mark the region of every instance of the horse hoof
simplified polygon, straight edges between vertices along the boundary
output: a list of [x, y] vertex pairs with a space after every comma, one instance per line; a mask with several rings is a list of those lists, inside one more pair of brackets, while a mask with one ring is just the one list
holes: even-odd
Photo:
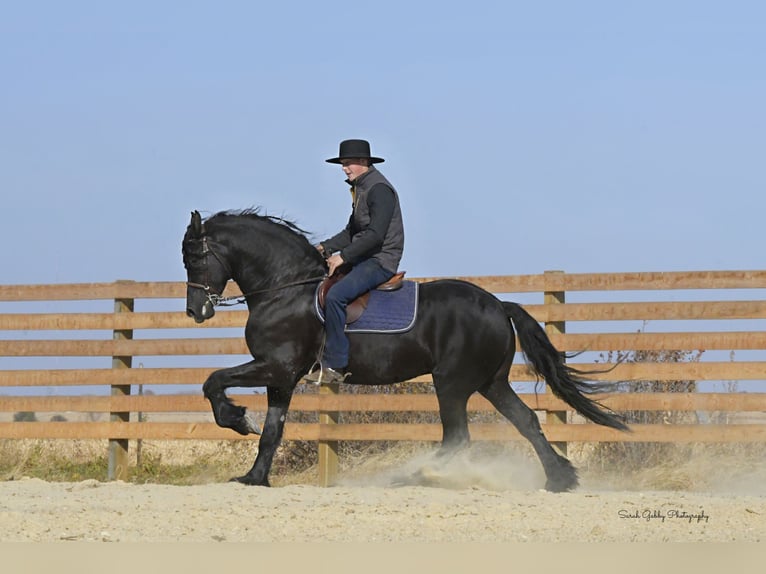
[[261, 435], [261, 430], [254, 417], [250, 412], [246, 411], [243, 419], [245, 426], [249, 434]]
[[415, 471], [408, 475], [401, 476], [397, 477], [392, 480], [392, 486], [396, 487], [409, 486], [433, 486], [438, 485], [442, 477], [433, 468], [424, 468]]
[[574, 479], [562, 480], [550, 480], [546, 481], [545, 489], [550, 492], [557, 493], [566, 492], [570, 492], [578, 487], [578, 481], [575, 477]]
[[234, 477], [229, 480], [229, 482], [242, 484], [250, 486], [262, 486], [269, 487], [270, 485], [268, 481], [262, 482], [257, 481], [248, 475], [245, 475], [240, 477]]
[[231, 428], [241, 435], [245, 436], [252, 434], [261, 435], [261, 430], [254, 417], [250, 412], [246, 411], [229, 427]]

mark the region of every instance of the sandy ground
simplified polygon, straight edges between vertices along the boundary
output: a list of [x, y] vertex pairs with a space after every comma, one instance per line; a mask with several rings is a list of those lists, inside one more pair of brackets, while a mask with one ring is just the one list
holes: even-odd
[[614, 542], [743, 541], [757, 542], [766, 539], [766, 497], [696, 493], [644, 492], [584, 492], [553, 494], [542, 491], [490, 491], [476, 488], [457, 490], [429, 487], [341, 487], [323, 488], [296, 485], [270, 489], [228, 484], [192, 486], [143, 485], [89, 481], [78, 483], [48, 483], [34, 478], [0, 484], [0, 536], [3, 541], [204, 542], [218, 541], [237, 542], [493, 542], [518, 541], [563, 542], [602, 541]]
[[[528, 460], [520, 458], [480, 470], [473, 460], [468, 466], [445, 469], [432, 476], [429, 485], [396, 486], [397, 477], [412, 470], [402, 466], [388, 471], [361, 472], [331, 488], [297, 484], [266, 488], [227, 483], [178, 486], [89, 481], [74, 483], [58, 483], [29, 478], [0, 482], [0, 542], [50, 542], [73, 541], [120, 542], [450, 542], [756, 542], [766, 540], [766, 469], [762, 466], [737, 476], [729, 473], [724, 482], [701, 481], [707, 491], [692, 490], [619, 490], [599, 477], [586, 474], [577, 492], [557, 494], [541, 491], [542, 472]], [[624, 476], [620, 488], [628, 488], [636, 477]]]

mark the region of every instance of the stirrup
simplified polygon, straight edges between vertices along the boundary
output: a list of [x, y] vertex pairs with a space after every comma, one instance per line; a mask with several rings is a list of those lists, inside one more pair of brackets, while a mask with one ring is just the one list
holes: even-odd
[[350, 372], [342, 373], [329, 367], [324, 368], [320, 367], [319, 369], [307, 373], [302, 379], [316, 385], [338, 383], [344, 382], [351, 374]]
[[318, 385], [321, 383], [317, 380], [317, 376], [311, 377], [316, 373], [321, 373], [322, 368], [320, 361], [315, 361], [312, 365], [309, 370], [301, 379], [302, 380], [308, 383]]

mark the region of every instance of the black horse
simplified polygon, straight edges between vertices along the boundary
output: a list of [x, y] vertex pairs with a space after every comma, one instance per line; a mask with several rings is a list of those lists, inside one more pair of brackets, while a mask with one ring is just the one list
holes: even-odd
[[[585, 395], [604, 388], [585, 381], [582, 373], [567, 366], [536, 320], [515, 303], [501, 301], [476, 285], [458, 280], [439, 280], [419, 285], [418, 318], [410, 331], [400, 334], [350, 334], [349, 384], [375, 385], [397, 383], [424, 374], [432, 374], [443, 430], [440, 454], [452, 453], [469, 442], [467, 400], [478, 391], [528, 439], [539, 457], [547, 477], [546, 488], [552, 491], [567, 491], [577, 487], [577, 472], [568, 460], [555, 451], [543, 434], [536, 415], [513, 391], [507, 379], [515, 352], [514, 326], [531, 369], [546, 381], [555, 394], [592, 422], [627, 431], [620, 419]], [[203, 385], [204, 396], [210, 401], [217, 425], [245, 434], [260, 432], [250, 415], [226, 396], [229, 387], [266, 387], [268, 408], [255, 462], [248, 473], [232, 480], [247, 484], [268, 486], [271, 463], [282, 436], [286, 415], [295, 387], [316, 362], [323, 342], [323, 327], [315, 313], [313, 300], [317, 285], [327, 271], [324, 259], [295, 224], [250, 210], [218, 213], [203, 221], [195, 210], [182, 242], [183, 261], [187, 272], [187, 314], [199, 323], [211, 318], [229, 278], [237, 282], [250, 310], [244, 336], [254, 360], [241, 365], [214, 371]]]

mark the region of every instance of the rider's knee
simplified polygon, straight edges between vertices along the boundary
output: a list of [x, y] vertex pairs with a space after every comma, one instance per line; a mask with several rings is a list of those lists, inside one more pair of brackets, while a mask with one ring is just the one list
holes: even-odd
[[346, 298], [342, 294], [337, 291], [339, 290], [330, 289], [326, 295], [325, 300], [325, 306], [331, 306], [340, 305], [342, 306], [347, 304]]

